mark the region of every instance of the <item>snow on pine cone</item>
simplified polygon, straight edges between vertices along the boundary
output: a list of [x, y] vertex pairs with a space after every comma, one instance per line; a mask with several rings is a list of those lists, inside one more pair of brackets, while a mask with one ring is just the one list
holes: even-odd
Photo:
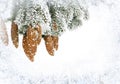
[[53, 44], [53, 45], [56, 51], [57, 49], [58, 51], [58, 43], [59, 39], [58, 36], [52, 36]]
[[51, 56], [54, 56], [54, 49], [53, 40], [51, 36], [50, 35], [46, 35], [44, 38], [46, 47], [46, 49]]
[[6, 26], [4, 22], [0, 16], [0, 37], [3, 43], [7, 46], [8, 44], [8, 35], [6, 30]]
[[15, 47], [18, 48], [19, 40], [18, 29], [18, 25], [14, 23], [16, 22], [12, 22], [11, 29], [11, 35], [12, 41]]
[[42, 29], [39, 27], [38, 26], [36, 31], [36, 28], [32, 28], [30, 25], [27, 30], [26, 35], [23, 36], [23, 48], [26, 55], [31, 61], [34, 61], [34, 57], [36, 53], [37, 49], [37, 45], [39, 41], [40, 44], [41, 39], [41, 35], [40, 37], [41, 33], [40, 30]]
[[38, 25], [34, 28], [36, 29], [38, 33], [37, 44], [39, 45], [41, 41], [42, 37], [42, 33], [41, 26]]

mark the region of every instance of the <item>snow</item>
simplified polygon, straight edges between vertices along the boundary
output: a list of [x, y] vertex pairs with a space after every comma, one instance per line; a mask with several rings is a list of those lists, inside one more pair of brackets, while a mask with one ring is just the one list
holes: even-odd
[[[120, 10], [119, 12], [120, 7], [119, 5], [120, 1], [118, 0], [86, 0], [86, 1], [88, 5], [90, 17], [88, 21], [85, 21], [82, 27], [73, 31], [67, 31], [60, 37], [59, 44], [59, 48], [57, 52], [56, 51], [55, 56], [49, 56], [47, 52], [45, 46], [43, 38], [42, 41], [38, 48], [35, 58], [34, 62], [29, 61], [29, 60], [25, 55], [22, 46], [22, 36], [20, 36], [19, 41], [19, 47], [17, 50], [12, 43], [11, 38], [10, 32], [11, 22], [6, 22], [8, 35], [9, 35], [9, 44], [10, 45], [6, 46], [0, 41], [0, 84], [120, 84], [120, 52], [120, 28], [119, 30], [120, 24], [120, 15], [119, 17]], [[2, 13], [0, 10], [1, 15], [5, 20], [6, 18], [6, 14], [10, 15], [8, 14], [10, 13]], [[1, 3], [0, 6], [1, 8]]]

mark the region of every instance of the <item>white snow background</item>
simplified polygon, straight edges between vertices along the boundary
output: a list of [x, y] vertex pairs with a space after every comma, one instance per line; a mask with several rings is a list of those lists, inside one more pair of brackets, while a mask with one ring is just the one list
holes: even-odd
[[[120, 84], [120, 30], [120, 1], [118, 0], [86, 0], [86, 2], [88, 6], [90, 16], [88, 21], [85, 21], [82, 27], [73, 31], [68, 31], [63, 34], [60, 38], [59, 43], [59, 50], [56, 52], [54, 57], [48, 55], [44, 43], [44, 39], [39, 46], [35, 57], [35, 61], [31, 63], [25, 55], [22, 46], [22, 36], [20, 36], [19, 43], [19, 47], [17, 50], [12, 43], [10, 35], [11, 22], [6, 22], [8, 35], [9, 35], [9, 44], [8, 46], [4, 46], [0, 39], [0, 84]], [[10, 17], [10, 9], [11, 1], [5, 0], [0, 0], [0, 10], [1, 16], [5, 21], [6, 17]]]

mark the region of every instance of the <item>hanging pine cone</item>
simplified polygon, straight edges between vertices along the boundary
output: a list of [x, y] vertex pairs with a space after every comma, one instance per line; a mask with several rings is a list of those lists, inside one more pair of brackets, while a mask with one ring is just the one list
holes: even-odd
[[0, 16], [0, 38], [5, 45], [7, 46], [8, 44], [8, 35], [6, 30], [6, 26], [2, 18]]
[[34, 61], [34, 56], [37, 50], [38, 38], [38, 32], [34, 27], [33, 29], [30, 25], [27, 30], [26, 34], [23, 38], [23, 48], [26, 55], [31, 61]]
[[17, 24], [14, 23], [16, 22], [12, 22], [11, 29], [11, 35], [12, 41], [16, 48], [18, 48], [18, 46], [19, 42], [18, 44], [19, 39], [18, 32], [18, 28]]
[[46, 35], [44, 38], [46, 47], [46, 49], [51, 56], [54, 56], [54, 49], [53, 40], [51, 36], [50, 35]]
[[53, 43], [55, 50], [58, 50], [58, 40], [59, 40], [58, 36], [52, 36]]

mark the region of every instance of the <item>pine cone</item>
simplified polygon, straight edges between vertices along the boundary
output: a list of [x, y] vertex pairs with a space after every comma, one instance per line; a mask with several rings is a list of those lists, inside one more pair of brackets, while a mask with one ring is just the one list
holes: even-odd
[[19, 38], [18, 33], [18, 28], [17, 24], [14, 23], [16, 22], [12, 22], [11, 29], [11, 35], [12, 41], [16, 48], [18, 48], [18, 42]]
[[54, 56], [54, 47], [52, 37], [49, 35], [48, 35], [44, 37], [46, 48], [46, 49], [51, 56]]
[[39, 45], [41, 41], [42, 37], [42, 33], [41, 26], [37, 25], [35, 29], [36, 29], [38, 33], [37, 44]]
[[58, 36], [52, 36], [53, 43], [55, 50], [58, 50], [58, 40], [59, 40]]
[[37, 37], [38, 34], [37, 29], [36, 31], [34, 27], [33, 29], [30, 25], [27, 30], [26, 34], [23, 38], [23, 45], [24, 51], [28, 58], [32, 61], [34, 61], [34, 56], [37, 50], [37, 41], [38, 37], [37, 39], [38, 35]]
[[2, 42], [7, 46], [8, 44], [8, 35], [6, 31], [5, 30], [2, 32], [3, 34], [1, 37]]
[[5, 45], [7, 46], [8, 44], [8, 36], [5, 23], [1, 17], [0, 18], [0, 38]]

